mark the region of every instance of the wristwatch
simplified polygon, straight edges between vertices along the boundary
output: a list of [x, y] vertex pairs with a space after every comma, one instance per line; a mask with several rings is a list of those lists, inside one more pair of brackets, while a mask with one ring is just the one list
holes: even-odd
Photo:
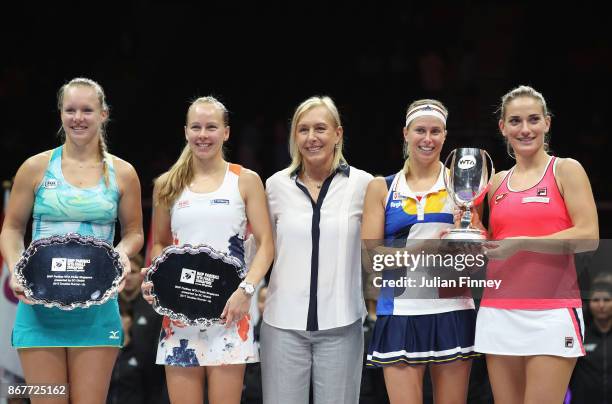
[[243, 289], [244, 293], [248, 295], [249, 296], [253, 296], [253, 295], [255, 291], [255, 286], [252, 284], [245, 281], [244, 281], [239, 284], [239, 288]]

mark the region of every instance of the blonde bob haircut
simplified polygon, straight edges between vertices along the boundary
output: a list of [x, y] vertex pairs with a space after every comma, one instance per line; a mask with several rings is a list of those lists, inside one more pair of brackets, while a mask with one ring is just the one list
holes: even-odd
[[[296, 139], [297, 125], [299, 121], [305, 113], [316, 107], [322, 106], [326, 108], [335, 125], [334, 130], [342, 126], [338, 110], [333, 100], [327, 96], [313, 96], [302, 102], [296, 109], [291, 122], [289, 141], [289, 151], [292, 161], [288, 168], [289, 174], [294, 172], [302, 167], [302, 156], [299, 151]], [[341, 163], [347, 163], [343, 155], [343, 140], [344, 136], [340, 136], [340, 140], [334, 149], [334, 156], [330, 173], [335, 171], [339, 167]]]

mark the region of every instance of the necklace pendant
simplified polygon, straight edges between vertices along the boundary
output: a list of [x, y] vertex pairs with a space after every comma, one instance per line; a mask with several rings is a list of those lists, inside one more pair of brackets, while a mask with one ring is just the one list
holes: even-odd
[[318, 184], [316, 185], [317, 189], [321, 189], [322, 185], [320, 184]]

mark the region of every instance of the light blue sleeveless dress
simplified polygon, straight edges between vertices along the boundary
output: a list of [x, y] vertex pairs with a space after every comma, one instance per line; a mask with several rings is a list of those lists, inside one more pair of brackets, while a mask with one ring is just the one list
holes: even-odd
[[[35, 199], [33, 209], [33, 223], [32, 236], [33, 240], [54, 235], [63, 235], [70, 232], [74, 232], [84, 236], [92, 236], [113, 244], [118, 202], [120, 196], [111, 157], [107, 155], [106, 159], [109, 175], [109, 186], [105, 186], [104, 177], [97, 186], [92, 188], [80, 188], [70, 185], [63, 176], [61, 167], [62, 145], [53, 151], [42, 181], [35, 191]], [[48, 308], [41, 305], [29, 305], [19, 302], [16, 315], [12, 337], [12, 345], [17, 348], [40, 347], [84, 347], [103, 346], [120, 347], [123, 342], [123, 334], [116, 296], [103, 305], [95, 305], [88, 308], [77, 308], [70, 311], [65, 311], [58, 308]]]

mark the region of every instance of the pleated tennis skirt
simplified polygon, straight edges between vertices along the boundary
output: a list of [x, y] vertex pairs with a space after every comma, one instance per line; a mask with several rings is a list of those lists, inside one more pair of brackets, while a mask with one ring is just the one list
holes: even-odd
[[480, 355], [474, 351], [475, 324], [476, 318], [475, 310], [469, 309], [434, 314], [420, 315], [398, 315], [378, 316], [375, 325], [367, 356], [366, 366], [375, 367], [381, 367], [400, 364], [415, 365], [448, 363], [457, 360], [467, 360]]

